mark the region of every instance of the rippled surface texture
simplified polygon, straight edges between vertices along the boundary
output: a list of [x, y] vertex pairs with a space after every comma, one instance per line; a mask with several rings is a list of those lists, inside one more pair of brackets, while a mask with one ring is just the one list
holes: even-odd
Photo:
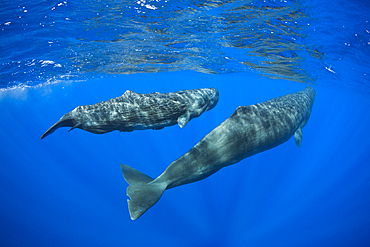
[[[78, 80], [115, 74], [184, 70], [193, 70], [206, 73], [223, 73], [253, 71], [272, 78], [282, 78], [295, 81], [311, 83], [321, 79], [326, 83], [330, 80], [334, 82], [338, 76], [349, 77], [341, 71], [343, 63], [354, 62], [354, 71], [356, 78], [351, 80], [363, 87], [363, 81], [368, 79], [365, 63], [369, 64], [370, 28], [366, 18], [367, 14], [360, 3], [347, 4], [338, 0], [337, 4], [305, 1], [184, 1], [156, 0], [120, 1], [37, 1], [5, 1], [2, 5], [2, 15], [0, 19], [1, 54], [0, 85], [2, 89], [51, 83], [63, 80]], [[356, 15], [356, 22], [351, 18]]]
[[[0, 246], [158, 246], [165, 247], [214, 246], [219, 247], [260, 246], [267, 247], [308, 246], [369, 246], [370, 240], [370, 131], [370, 68], [370, 1], [351, 0], [271, 1], [192, 1], [188, 0], [80, 1], [2, 0], [0, 6], [0, 199]], [[298, 149], [293, 138], [279, 146], [222, 169], [204, 180], [168, 190], [156, 204], [138, 220], [131, 221], [127, 207], [126, 183], [121, 173], [120, 164], [128, 165], [152, 177], [160, 175], [169, 164], [183, 155], [234, 112], [237, 107], [255, 104], [304, 89], [307, 85], [302, 83], [311, 83], [317, 94], [309, 121], [303, 129], [302, 145]], [[220, 100], [213, 109], [192, 120], [183, 129], [176, 125], [159, 130], [144, 130], [120, 133], [115, 131], [99, 135], [77, 129], [68, 133], [68, 128], [62, 128], [43, 140], [39, 137], [64, 114], [79, 106], [96, 104], [120, 96], [127, 90], [143, 94], [155, 92], [165, 93], [211, 87], [218, 88]]]

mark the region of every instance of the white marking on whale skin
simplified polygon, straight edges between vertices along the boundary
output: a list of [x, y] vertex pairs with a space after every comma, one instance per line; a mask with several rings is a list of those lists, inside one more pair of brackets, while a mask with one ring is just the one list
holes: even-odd
[[309, 87], [296, 93], [280, 97], [261, 103], [249, 106], [244, 106], [238, 107], [232, 115], [208, 134], [191, 149], [185, 154], [170, 164], [162, 174], [155, 179], [148, 179], [148, 176], [126, 165], [121, 164], [121, 168], [124, 178], [129, 184], [127, 190], [127, 194], [131, 200], [128, 201], [130, 215], [133, 220], [137, 219], [158, 201], [165, 190], [204, 179], [226, 166], [234, 164], [246, 158], [277, 146], [287, 141], [294, 135], [297, 146], [301, 146], [302, 134], [302, 129], [306, 124], [310, 116], [315, 97], [315, 91], [312, 87]]
[[213, 109], [218, 102], [219, 94], [218, 89], [212, 88], [205, 88], [201, 89], [187, 90], [171, 93], [160, 93], [140, 94], [127, 90], [122, 96], [106, 101], [92, 105], [79, 106], [70, 112], [61, 117], [61, 119], [46, 131], [41, 138], [42, 139], [54, 132], [57, 129], [61, 127], [68, 127], [79, 128], [92, 133], [101, 134], [117, 130], [121, 132], [129, 132], [134, 130], [159, 129], [177, 124], [182, 128], [192, 119], [198, 117], [204, 112]]

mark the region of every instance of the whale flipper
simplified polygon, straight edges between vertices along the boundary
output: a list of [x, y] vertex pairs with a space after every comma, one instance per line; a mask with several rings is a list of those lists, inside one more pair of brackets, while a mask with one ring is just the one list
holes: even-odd
[[300, 126], [296, 131], [294, 135], [294, 137], [296, 144], [298, 148], [301, 146], [302, 138], [302, 129]]
[[137, 170], [126, 165], [121, 164], [121, 170], [125, 180], [129, 183], [129, 185], [126, 192], [130, 199], [127, 200], [129, 209], [130, 216], [132, 220], [136, 220], [138, 218], [143, 214], [156, 203], [157, 203], [167, 186], [167, 183], [158, 183], [152, 178]]
[[190, 118], [190, 115], [187, 111], [186, 113], [182, 115], [179, 117], [178, 117], [177, 121], [178, 125], [182, 128], [189, 122]]

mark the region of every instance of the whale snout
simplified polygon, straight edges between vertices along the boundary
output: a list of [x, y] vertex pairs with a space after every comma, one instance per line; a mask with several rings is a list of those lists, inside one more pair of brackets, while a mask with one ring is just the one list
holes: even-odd
[[208, 106], [207, 110], [211, 110], [212, 109], [217, 105], [219, 98], [219, 92], [218, 90], [214, 88], [210, 88], [208, 91], [208, 95], [210, 102], [209, 106]]

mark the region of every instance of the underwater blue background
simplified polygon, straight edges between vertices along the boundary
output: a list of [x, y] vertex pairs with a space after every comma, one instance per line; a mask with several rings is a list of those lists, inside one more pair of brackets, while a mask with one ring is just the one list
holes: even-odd
[[[232, 1], [225, 3], [214, 1], [138, 1], [62, 1], [4, 1], [1, 19], [0, 120], [1, 165], [0, 182], [0, 246], [368, 246], [370, 242], [370, 115], [369, 72], [370, 46], [369, 3], [360, 1], [323, 3], [318, 1]], [[138, 220], [131, 221], [127, 208], [126, 184], [120, 169], [120, 162], [154, 177], [159, 176], [170, 163], [184, 154], [213, 129], [232, 114], [238, 106], [254, 104], [304, 89], [307, 82], [316, 89], [316, 97], [311, 117], [303, 131], [302, 145], [298, 149], [293, 139], [277, 147], [225, 168], [204, 180], [165, 191], [161, 199]], [[156, 131], [150, 130], [97, 135], [77, 129], [69, 132], [63, 127], [41, 141], [40, 136], [64, 114], [81, 105], [93, 104], [120, 96], [127, 90], [142, 93], [158, 92], [162, 93], [213, 86], [220, 91], [220, 100], [215, 108], [192, 120], [182, 129], [176, 125]], [[190, 19], [196, 24], [187, 24]]]

